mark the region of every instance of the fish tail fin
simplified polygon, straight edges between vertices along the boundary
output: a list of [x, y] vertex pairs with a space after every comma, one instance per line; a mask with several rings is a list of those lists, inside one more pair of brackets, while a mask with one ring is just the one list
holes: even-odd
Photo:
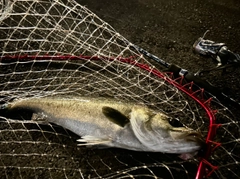
[[89, 135], [85, 135], [87, 136], [84, 136], [80, 139], [79, 139], [76, 141], [81, 143], [79, 144], [78, 145], [78, 146], [82, 146], [95, 145], [106, 145], [110, 143], [111, 143], [111, 139], [109, 138], [103, 138]]

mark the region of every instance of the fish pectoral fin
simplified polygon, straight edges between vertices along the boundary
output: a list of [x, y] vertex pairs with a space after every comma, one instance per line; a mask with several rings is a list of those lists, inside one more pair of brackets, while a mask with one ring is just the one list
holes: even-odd
[[123, 114], [119, 111], [113, 108], [106, 106], [105, 105], [102, 109], [103, 114], [112, 122], [122, 127], [123, 127], [130, 122], [129, 118]]
[[102, 145], [106, 144], [105, 145], [110, 142], [111, 142], [111, 139], [107, 138], [102, 138], [94, 136], [89, 135], [85, 135], [87, 136], [84, 136], [80, 139], [77, 140], [77, 142], [81, 142], [83, 143], [77, 145], [79, 146], [94, 145]]

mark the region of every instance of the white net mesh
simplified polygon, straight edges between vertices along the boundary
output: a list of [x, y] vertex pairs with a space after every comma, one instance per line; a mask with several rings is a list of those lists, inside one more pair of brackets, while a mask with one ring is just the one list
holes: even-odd
[[[203, 92], [199, 95], [200, 102], [195, 100], [176, 86], [172, 85], [175, 81], [171, 80], [167, 75], [163, 76], [150, 62], [130, 46], [129, 42], [110, 26], [84, 7], [71, 0], [17, 0], [1, 1], [0, 18], [0, 46], [1, 50], [0, 73], [0, 103], [4, 104], [14, 99], [38, 96], [73, 96], [109, 97], [121, 100], [142, 103], [150, 107], [164, 112], [178, 120], [170, 121], [176, 125], [181, 125], [189, 127], [201, 132], [206, 138], [210, 128], [214, 130], [215, 126], [209, 127], [209, 116], [205, 112], [212, 112], [216, 109], [216, 115], [217, 123], [223, 124], [217, 131], [217, 136], [214, 140], [222, 144], [211, 156], [209, 162], [219, 168], [210, 176], [214, 178], [235, 178], [240, 176], [239, 169], [239, 152], [240, 147], [239, 134], [239, 123], [230, 111], [214, 98], [212, 99], [211, 108], [204, 109], [200, 104], [204, 104]], [[17, 113], [4, 114], [1, 110], [0, 131], [0, 158], [1, 178], [134, 178], [142, 177], [155, 178], [195, 178], [199, 164], [199, 157], [185, 161], [172, 154], [134, 152], [121, 149], [98, 149], [82, 147], [77, 147], [76, 140], [80, 137], [59, 126], [52, 124], [43, 124], [30, 120], [32, 115], [25, 111]], [[207, 164], [206, 172], [211, 172], [212, 168]]]

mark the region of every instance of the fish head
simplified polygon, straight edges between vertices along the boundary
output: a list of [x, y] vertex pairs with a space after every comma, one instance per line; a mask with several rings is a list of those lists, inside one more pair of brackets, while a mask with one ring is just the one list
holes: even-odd
[[140, 106], [134, 106], [130, 114], [130, 121], [132, 129], [135, 135], [140, 142], [152, 152], [161, 152], [181, 154], [186, 153], [192, 153], [196, 152], [202, 148], [200, 147], [204, 144], [202, 137], [200, 133], [194, 130], [187, 127], [173, 127], [169, 122], [170, 117], [163, 113], [154, 111], [146, 107]]

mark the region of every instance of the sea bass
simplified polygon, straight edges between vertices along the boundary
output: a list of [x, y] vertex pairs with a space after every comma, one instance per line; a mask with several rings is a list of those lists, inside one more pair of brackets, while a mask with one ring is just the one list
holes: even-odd
[[203, 142], [201, 134], [189, 128], [183, 127], [174, 127], [168, 122], [169, 117], [163, 113], [149, 108], [144, 105], [136, 104], [128, 102], [121, 102], [113, 99], [91, 98], [76, 98], [78, 99], [51, 97], [43, 97], [41, 98], [30, 98], [18, 100], [9, 103], [5, 106], [7, 110], [20, 109], [24, 109], [32, 111], [36, 115], [48, 122], [57, 124], [75, 133], [82, 137], [77, 141], [87, 143], [83, 145], [102, 145], [108, 147], [114, 147], [140, 151], [159, 152], [181, 154], [196, 153], [202, 146]]

